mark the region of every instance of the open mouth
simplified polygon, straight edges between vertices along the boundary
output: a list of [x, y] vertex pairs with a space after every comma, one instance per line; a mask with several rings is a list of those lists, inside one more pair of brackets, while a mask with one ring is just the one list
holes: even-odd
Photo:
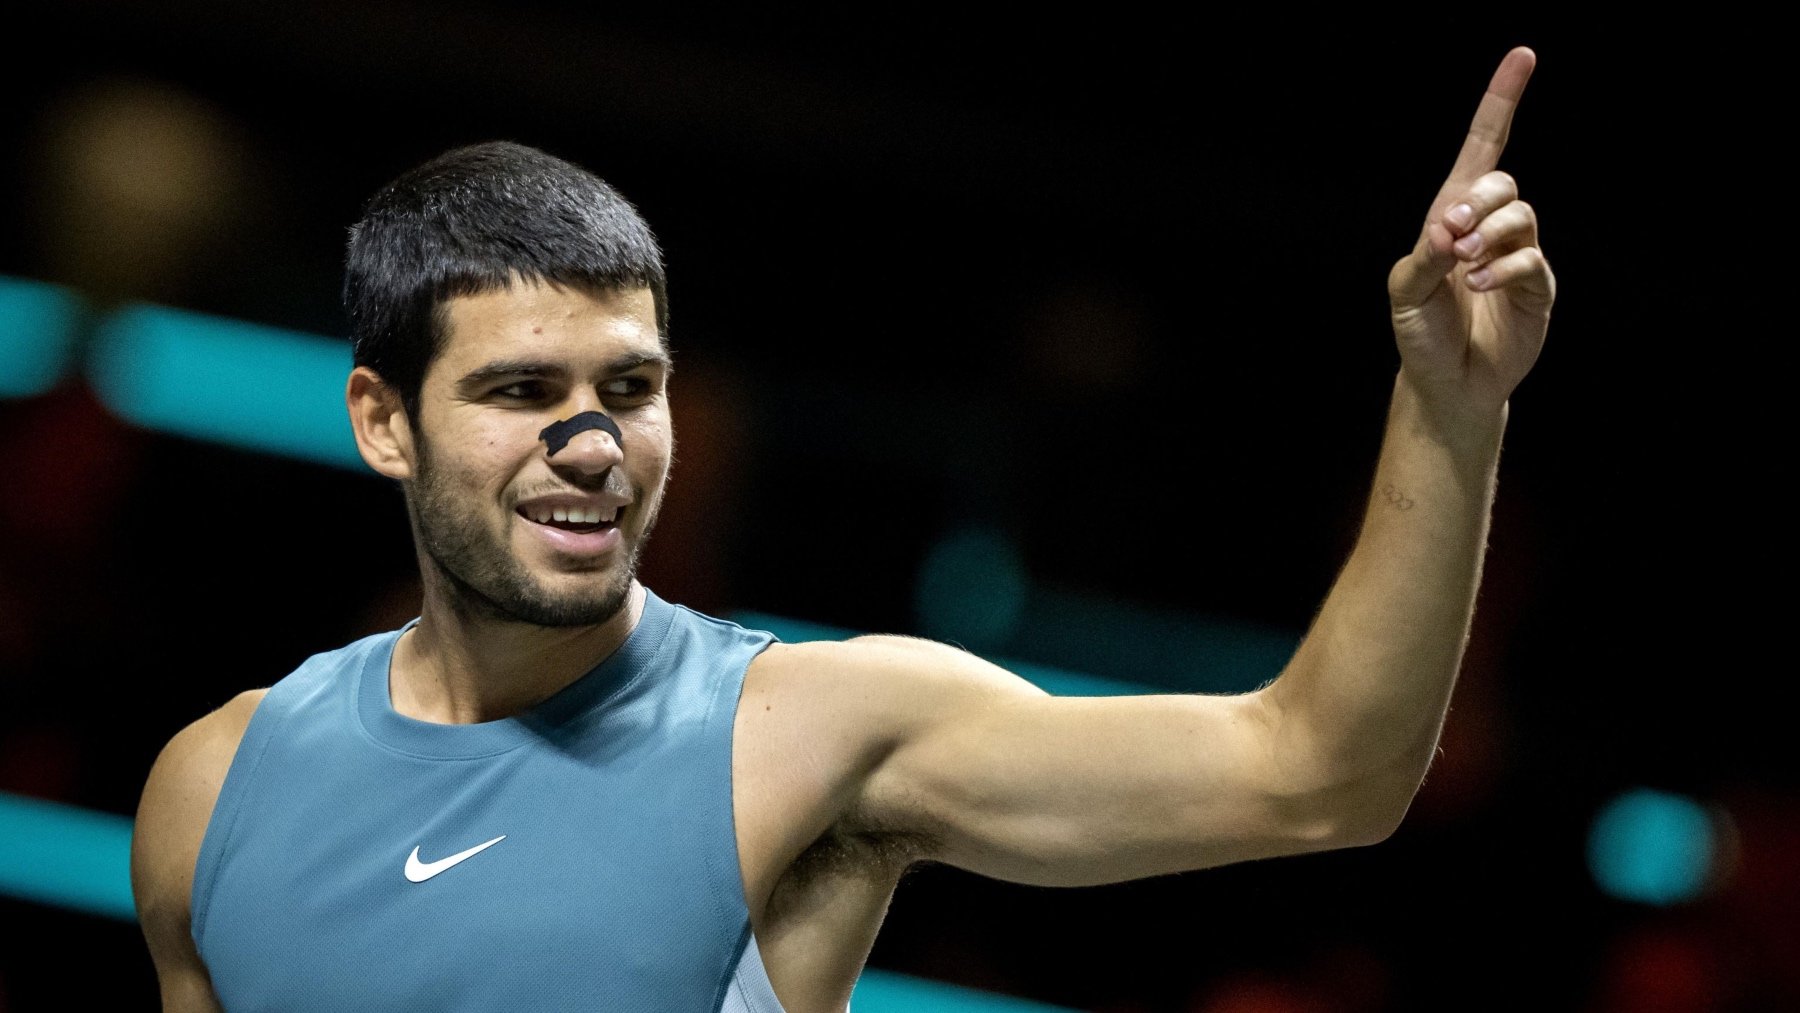
[[535, 523], [576, 533], [589, 533], [603, 531], [616, 526], [622, 508], [576, 507], [519, 507], [516, 512], [522, 517]]

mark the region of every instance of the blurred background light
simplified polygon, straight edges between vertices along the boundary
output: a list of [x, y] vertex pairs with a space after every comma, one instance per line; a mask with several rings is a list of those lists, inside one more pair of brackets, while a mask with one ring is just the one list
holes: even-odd
[[348, 343], [199, 313], [138, 304], [119, 311], [100, 326], [90, 364], [94, 386], [107, 405], [133, 423], [166, 432], [358, 470], [364, 467], [353, 440], [344, 401], [344, 384], [352, 362]]
[[[1083, 675], [1057, 666], [1007, 663], [1055, 695], [1102, 695], [1161, 691], [1246, 693], [1274, 677], [1298, 644], [1298, 633], [1235, 619], [1211, 619], [1032, 584], [1016, 541], [995, 528], [955, 529], [936, 542], [920, 566], [913, 598], [921, 634], [985, 653], [1052, 655], [1100, 676]], [[144, 304], [130, 304], [100, 322], [87, 369], [102, 400], [119, 415], [147, 429], [364, 472], [343, 407], [343, 384], [351, 365], [349, 347], [342, 341], [239, 320]], [[0, 277], [0, 397], [28, 396], [46, 389], [68, 370], [83, 306], [81, 298], [61, 286]], [[852, 637], [852, 630], [827, 630], [812, 639]]]
[[52, 388], [68, 370], [76, 347], [75, 334], [84, 306], [79, 296], [62, 286], [0, 276], [0, 398], [30, 397]]
[[1053, 659], [1059, 664], [1130, 682], [1146, 681], [1169, 691], [1213, 693], [1248, 693], [1278, 676], [1300, 643], [1300, 631], [1232, 617], [1213, 617], [1158, 608], [1112, 596], [1037, 585], [1032, 587], [1013, 637], [1005, 648], [1010, 654]]
[[1011, 539], [995, 529], [967, 528], [950, 532], [931, 549], [921, 566], [915, 589], [915, 610], [924, 636], [952, 642], [977, 650], [995, 648], [1012, 638], [1025, 607], [1029, 583], [1021, 554]]
[[869, 969], [864, 972], [853, 992], [849, 1008], [858, 1013], [910, 1013], [921, 1010], [944, 1011], [948, 1013], [1058, 1013], [1066, 1008], [877, 970]]
[[1605, 893], [1616, 898], [1655, 906], [1668, 906], [1697, 898], [1705, 887], [1719, 845], [1714, 824], [1703, 804], [1683, 795], [1639, 787], [1619, 795], [1602, 807], [1593, 821], [1588, 842], [1588, 862], [1593, 879]]
[[124, 817], [0, 792], [0, 893], [109, 917], [134, 920], [135, 912], [129, 877], [129, 854], [133, 821]]

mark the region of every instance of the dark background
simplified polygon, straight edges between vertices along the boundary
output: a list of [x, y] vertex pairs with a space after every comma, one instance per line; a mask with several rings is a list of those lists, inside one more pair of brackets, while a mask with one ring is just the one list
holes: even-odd
[[[1502, 163], [1537, 210], [1560, 292], [1545, 354], [1514, 397], [1477, 627], [1438, 762], [1402, 830], [1381, 846], [1073, 891], [1027, 888], [929, 867], [901, 884], [871, 965], [1098, 1010], [1779, 1009], [1796, 1002], [1796, 780], [1784, 715], [1767, 697], [1782, 675], [1784, 538], [1777, 539], [1787, 336], [1768, 322], [1787, 291], [1786, 174], [1758, 163], [1781, 117], [1764, 109], [1751, 37], [1688, 24], [1580, 34], [1540, 23], [1472, 25], [1464, 14], [1396, 25], [1223, 28], [1198, 17], [1038, 19], [975, 25], [966, 13], [878, 12], [816, 21], [749, 10], [705, 18], [545, 1], [499, 7], [384, 1], [275, 8], [198, 3], [64, 5], [19, 28], [0, 76], [0, 272], [335, 336], [346, 332], [337, 298], [344, 231], [379, 184], [448, 146], [499, 137], [537, 145], [593, 169], [635, 202], [663, 241], [670, 271], [681, 461], [643, 577], [665, 597], [721, 614], [745, 608], [868, 630], [922, 632], [913, 581], [932, 546], [956, 530], [1004, 531], [1045, 593], [1299, 635], [1355, 536], [1395, 368], [1383, 280], [1413, 242], [1494, 66], [1513, 44], [1539, 54]], [[273, 683], [304, 658], [413, 615], [413, 558], [397, 491], [375, 478], [131, 429], [75, 384], [0, 406], [0, 789], [129, 814], [154, 754], [175, 731], [241, 689]], [[1603, 897], [1582, 857], [1588, 822], [1606, 798], [1643, 784], [1716, 804], [1737, 845], [1699, 901], [1659, 910]], [[154, 977], [134, 927], [1, 900], [0, 1008], [150, 1004]], [[95, 150], [159, 157], [132, 123], [200, 155], [170, 198], [93, 198]], [[1032, 636], [993, 644], [1005, 656], [1081, 668], [1180, 689], [1085, 627], [1082, 665]]]

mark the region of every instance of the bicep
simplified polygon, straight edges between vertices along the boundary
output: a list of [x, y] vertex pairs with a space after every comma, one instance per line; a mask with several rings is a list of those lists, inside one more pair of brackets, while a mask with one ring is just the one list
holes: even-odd
[[1216, 696], [1175, 694], [1113, 697], [1051, 697], [980, 659], [943, 647], [920, 649], [919, 668], [889, 672], [889, 678], [913, 685], [896, 742], [865, 782], [858, 806], [872, 824], [910, 829], [928, 844], [921, 856], [1001, 879], [1040, 885], [1095, 885], [1333, 846], [1337, 839], [1319, 788], [1285, 777], [1267, 712], [1259, 695]]

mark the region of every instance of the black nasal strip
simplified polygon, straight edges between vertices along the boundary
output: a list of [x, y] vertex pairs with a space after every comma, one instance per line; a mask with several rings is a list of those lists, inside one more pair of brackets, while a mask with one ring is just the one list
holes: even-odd
[[547, 444], [549, 455], [554, 456], [562, 451], [573, 437], [584, 431], [598, 429], [609, 433], [622, 450], [623, 444], [622, 433], [616, 423], [604, 413], [590, 410], [547, 426], [540, 432], [539, 439]]

